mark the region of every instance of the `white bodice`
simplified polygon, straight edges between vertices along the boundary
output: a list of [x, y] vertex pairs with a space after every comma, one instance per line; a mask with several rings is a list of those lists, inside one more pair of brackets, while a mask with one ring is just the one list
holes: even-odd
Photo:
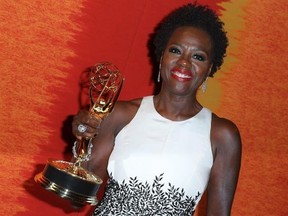
[[[114, 149], [109, 159], [108, 170], [111, 178], [120, 185], [121, 190], [126, 191], [125, 187], [132, 187], [145, 188], [145, 185], [153, 191], [161, 189], [161, 192], [165, 193], [170, 201], [164, 205], [170, 205], [171, 199], [170, 191], [172, 187], [177, 189], [179, 193], [173, 194], [182, 194], [181, 197], [189, 197], [193, 198], [194, 205], [185, 204], [184, 208], [190, 208], [190, 212], [194, 210], [207, 185], [213, 160], [210, 138], [211, 120], [211, 113], [208, 109], [204, 108], [193, 117], [183, 121], [172, 121], [165, 118], [156, 111], [153, 101], [153, 96], [144, 97], [138, 110], [132, 121], [123, 128], [116, 137]], [[142, 194], [148, 195], [150, 192], [136, 194], [137, 200], [141, 199]], [[113, 187], [113, 193], [115, 193], [116, 187]], [[181, 213], [174, 215], [187, 215]], [[134, 215], [131, 211], [128, 215]], [[121, 200], [123, 195], [119, 195]], [[164, 210], [161, 215], [165, 215]], [[133, 178], [133, 184], [130, 182]], [[114, 216], [119, 214], [110, 214]], [[110, 198], [107, 197], [105, 202]], [[179, 200], [181, 198], [174, 198]], [[124, 199], [121, 203], [125, 202]]]

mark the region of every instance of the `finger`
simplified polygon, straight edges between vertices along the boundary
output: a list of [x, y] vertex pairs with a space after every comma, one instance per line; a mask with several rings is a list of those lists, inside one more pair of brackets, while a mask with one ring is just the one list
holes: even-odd
[[73, 119], [73, 123], [77, 125], [80, 124], [88, 125], [90, 127], [94, 128], [98, 128], [102, 120], [97, 118], [92, 115], [86, 110], [80, 110], [77, 115], [75, 115]]
[[[72, 131], [74, 135], [78, 138], [83, 138], [88, 139], [93, 138], [98, 135], [99, 130], [98, 128], [94, 128], [87, 125], [82, 124], [78, 124], [74, 123], [72, 129], [74, 131]], [[81, 130], [83, 126], [84, 128], [85, 126], [85, 131]], [[80, 131], [79, 129], [80, 127]]]
[[97, 136], [98, 132], [88, 133], [90, 132], [86, 132], [82, 134], [82, 137], [87, 140], [92, 139], [90, 138], [95, 138]]
[[90, 126], [89, 127], [95, 128], [95, 129], [99, 128], [100, 124], [101, 124], [102, 120], [91, 115], [89, 115], [89, 119], [88, 117], [86, 124]]

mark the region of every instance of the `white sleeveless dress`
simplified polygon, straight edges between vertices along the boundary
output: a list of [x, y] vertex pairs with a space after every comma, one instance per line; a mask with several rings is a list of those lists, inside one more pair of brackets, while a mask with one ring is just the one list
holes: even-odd
[[114, 148], [109, 159], [108, 170], [110, 175], [104, 197], [95, 209], [94, 215], [129, 216], [160, 216], [169, 215], [177, 216], [181, 215], [185, 216], [192, 215], [201, 197], [207, 186], [211, 169], [213, 162], [213, 158], [210, 139], [211, 119], [212, 114], [208, 109], [204, 108], [192, 118], [182, 121], [172, 121], [163, 117], [156, 111], [153, 101], [153, 96], [148, 96], [143, 98], [140, 106], [135, 116], [130, 123], [125, 126], [119, 133], [116, 138]]

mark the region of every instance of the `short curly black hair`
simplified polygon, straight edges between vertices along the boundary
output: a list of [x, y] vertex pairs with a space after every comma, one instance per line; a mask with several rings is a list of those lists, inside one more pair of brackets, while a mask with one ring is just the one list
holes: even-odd
[[169, 39], [172, 34], [178, 27], [185, 26], [190, 26], [199, 28], [205, 31], [209, 34], [212, 39], [213, 44], [212, 55], [212, 61], [213, 65], [209, 76], [213, 77], [213, 76], [223, 63], [223, 59], [226, 54], [226, 49], [228, 45], [228, 39], [225, 32], [224, 28], [224, 24], [219, 18], [217, 14], [206, 5], [200, 5], [196, 3], [190, 3], [174, 10], [163, 19], [156, 28], [154, 34], [153, 42], [155, 49], [156, 60], [159, 62], [162, 54], [167, 44]]

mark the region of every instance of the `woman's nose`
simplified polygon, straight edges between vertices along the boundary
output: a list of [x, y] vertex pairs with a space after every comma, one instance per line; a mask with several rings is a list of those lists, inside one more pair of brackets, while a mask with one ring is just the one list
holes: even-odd
[[191, 62], [190, 58], [187, 56], [182, 56], [178, 59], [177, 63], [179, 66], [187, 68], [190, 68], [192, 63]]

